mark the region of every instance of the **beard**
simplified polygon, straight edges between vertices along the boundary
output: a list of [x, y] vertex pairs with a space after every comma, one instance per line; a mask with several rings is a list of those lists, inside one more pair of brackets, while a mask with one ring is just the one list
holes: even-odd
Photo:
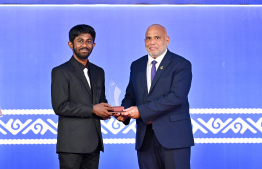
[[151, 49], [146, 49], [150, 56], [153, 57], [157, 57], [161, 55], [161, 51], [155, 52], [157, 53], [153, 53], [149, 50]]
[[[90, 48], [80, 48], [79, 50], [75, 49], [74, 45], [73, 47], [73, 51], [76, 56], [80, 59], [87, 59], [91, 53], [93, 49], [94, 48], [88, 49]], [[81, 54], [80, 50], [82, 49], [85, 49], [89, 51], [85, 54]]]
[[152, 53], [148, 51], [149, 55], [152, 57], [157, 57], [161, 55], [160, 52], [154, 53]]
[[159, 50], [157, 52], [153, 53], [150, 51], [150, 47], [152, 46], [150, 46], [147, 48], [146, 49], [150, 56], [155, 58], [163, 54], [166, 50], [166, 48], [165, 48], [161, 49], [163, 48], [158, 48]]

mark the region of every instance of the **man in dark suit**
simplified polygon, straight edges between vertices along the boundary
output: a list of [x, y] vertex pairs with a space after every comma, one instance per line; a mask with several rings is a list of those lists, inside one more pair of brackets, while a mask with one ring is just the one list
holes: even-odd
[[73, 55], [69, 61], [57, 67], [53, 68], [52, 73], [52, 83], [51, 87], [52, 101], [52, 105], [55, 113], [59, 116], [58, 125], [57, 148], [57, 152], [59, 156], [60, 169], [98, 169], [100, 151], [104, 151], [101, 129], [100, 119], [108, 119], [111, 115], [110, 111], [112, 110], [108, 104], [105, 96], [104, 73], [103, 69], [89, 62], [88, 58], [95, 46], [95, 38], [96, 34], [94, 29], [90, 26], [86, 25], [77, 25], [69, 31], [69, 40], [68, 45], [73, 51]]
[[184, 58], [171, 52], [167, 48], [170, 40], [164, 27], [155, 23], [147, 29], [145, 36], [145, 45], [148, 55], [142, 57], [131, 64], [130, 80], [126, 90], [125, 98], [123, 99], [122, 104], [125, 108], [124, 112], [116, 118], [128, 125], [130, 118], [136, 119], [137, 128], [136, 137], [136, 147], [140, 169], [190, 169], [190, 158], [191, 148], [194, 144], [189, 108], [188, 95], [190, 89], [192, 77], [191, 68], [191, 63]]

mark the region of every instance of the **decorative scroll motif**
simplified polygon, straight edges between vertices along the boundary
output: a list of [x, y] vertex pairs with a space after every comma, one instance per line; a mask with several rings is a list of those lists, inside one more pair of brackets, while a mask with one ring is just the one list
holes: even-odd
[[[23, 123], [18, 119], [14, 120], [15, 119], [11, 119], [6, 123], [0, 120], [0, 134], [1, 133], [5, 135], [7, 134], [7, 132], [1, 128], [2, 127], [11, 133], [11, 134], [16, 135], [22, 131], [23, 130], [22, 134], [26, 134], [30, 131], [31, 131], [35, 134], [39, 134], [43, 135], [48, 131], [49, 131], [54, 134], [57, 134], [57, 129], [58, 123], [53, 121], [54, 120], [49, 119], [45, 120], [48, 122], [43, 121], [42, 119], [38, 118], [37, 120], [32, 123], [32, 119], [28, 119], [27, 121]], [[112, 118], [106, 123], [105, 121], [101, 121], [102, 127], [102, 134], [106, 134], [110, 133], [108, 131], [115, 135], [121, 132], [125, 134], [129, 132], [130, 131], [136, 132], [135, 120], [131, 120], [129, 125], [127, 126], [120, 122]]]
[[[134, 119], [130, 120], [130, 125], [127, 126], [117, 120], [113, 118], [112, 118], [106, 123], [105, 121], [101, 121], [101, 123], [102, 127], [101, 127], [103, 135], [104, 134], [108, 134], [107, 129], [108, 130], [112, 133], [116, 135], [117, 134], [120, 132], [122, 132], [124, 134], [128, 133], [131, 129], [135, 134], [136, 132], [136, 124]], [[105, 127], [107, 130], [104, 129]], [[126, 128], [125, 129], [125, 130], [122, 129]]]
[[[262, 109], [191, 109], [190, 112], [194, 135], [196, 143], [262, 143]], [[57, 126], [58, 126], [57, 117], [52, 110], [48, 109], [49, 110], [2, 110], [3, 115], [0, 120], [0, 144], [56, 144]], [[101, 121], [101, 128], [104, 138], [105, 144], [135, 144], [136, 123], [134, 119], [131, 120], [129, 125], [125, 125], [114, 118], [106, 121]]]
[[230, 129], [234, 131], [234, 133], [236, 133], [240, 132], [242, 135], [246, 130], [250, 130], [253, 133], [257, 133], [257, 132], [254, 128], [249, 125], [243, 120], [240, 118], [238, 118], [234, 121], [227, 127], [221, 132], [224, 133], [228, 132], [229, 129], [230, 131]]
[[262, 131], [262, 118], [261, 118], [256, 122], [254, 122], [251, 118], [247, 118], [247, 121], [251, 123], [252, 125], [256, 127], [256, 129], [258, 129], [261, 133]]
[[[244, 134], [245, 130], [249, 130], [253, 133], [257, 133], [258, 132], [254, 129], [258, 129], [261, 133], [261, 130], [262, 118], [259, 119], [257, 123], [256, 123], [252, 120], [250, 118], [246, 119], [252, 122], [253, 122], [253, 126], [251, 126], [244, 121], [243, 119], [239, 118], [233, 121], [232, 117], [228, 119], [224, 122], [219, 119], [221, 118], [217, 118], [215, 121], [214, 118], [212, 118], [207, 122], [206, 122], [200, 118], [196, 119], [211, 132], [214, 134], [216, 134], [221, 131], [223, 132], [221, 133], [226, 133], [230, 130], [231, 130], [235, 133], [239, 133]], [[193, 130], [194, 134], [197, 130], [197, 129], [201, 130], [204, 134], [205, 133], [209, 132], [202, 127], [195, 121], [191, 120], [194, 122], [192, 123], [194, 127]], [[227, 124], [231, 123], [230, 124], [230, 125]], [[226, 126], [228, 127], [225, 127]]]
[[[26, 129], [21, 133], [23, 134], [27, 134], [30, 130], [33, 131], [34, 134], [39, 134], [44, 135], [48, 129], [50, 131], [54, 134], [57, 134], [57, 131], [53, 129], [53, 128], [49, 126], [50, 124], [54, 126], [55, 124], [51, 119], [47, 119], [48, 123], [49, 122], [51, 123], [49, 124], [45, 122], [41, 119], [38, 119], [31, 124], [29, 124], [33, 121], [30, 119], [29, 119], [24, 123], [23, 123], [18, 119], [15, 120], [11, 119], [6, 123], [7, 124], [3, 123], [0, 119], [0, 125], [4, 127], [7, 130], [14, 135], [16, 135], [24, 129]], [[4, 134], [5, 135], [8, 133], [4, 131], [4, 130], [0, 128], [0, 133]]]
[[103, 128], [105, 127], [106, 129], [110, 131], [114, 134], [116, 134], [120, 132], [124, 127], [125, 129], [125, 125], [123, 123], [113, 119], [112, 117], [107, 123], [105, 121], [101, 121], [101, 125], [104, 126], [102, 127], [102, 131], [104, 134], [108, 134], [108, 132]]
[[[213, 119], [215, 118], [211, 118], [207, 123], [203, 120], [200, 118], [196, 119], [212, 132], [215, 134], [216, 134], [223, 128], [231, 121], [232, 121], [232, 119], [228, 119], [224, 124], [219, 118], [215, 120]], [[207, 131], [204, 132], [207, 133]], [[195, 121], [194, 123], [196, 123]]]
[[194, 134], [198, 132], [202, 133], [201, 136], [204, 134], [212, 134], [212, 137], [217, 137], [216, 134], [224, 134], [224, 138], [228, 132], [232, 132], [236, 134], [234, 137], [239, 137], [239, 133], [244, 138], [247, 133], [260, 134], [258, 135], [253, 135], [253, 137], [262, 137], [262, 109], [191, 109], [190, 111], [192, 124], [193, 128], [193, 132]]
[[[22, 134], [26, 134], [31, 130], [36, 134], [37, 134], [41, 133], [39, 134], [44, 135], [48, 129], [50, 131], [54, 134], [57, 134], [57, 131], [56, 131], [52, 128], [46, 123], [42, 120], [40, 119], [38, 119], [28, 127], [22, 132]], [[53, 122], [52, 120], [48, 119], [48, 121], [52, 121]]]
[[14, 135], [15, 135], [21, 131], [23, 129], [32, 121], [31, 119], [27, 120], [24, 124], [19, 120], [18, 119], [14, 121], [15, 120], [11, 119], [5, 124], [1, 121], [0, 120], [0, 125], [2, 125], [4, 127], [10, 132]]

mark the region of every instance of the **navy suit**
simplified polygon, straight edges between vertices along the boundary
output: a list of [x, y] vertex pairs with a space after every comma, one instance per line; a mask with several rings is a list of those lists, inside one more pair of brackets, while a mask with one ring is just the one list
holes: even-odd
[[141, 117], [136, 120], [137, 127], [136, 138], [136, 150], [139, 150], [142, 146], [145, 135], [148, 121], [152, 121], [153, 130], [157, 139], [162, 146], [169, 149], [189, 147], [194, 145], [191, 122], [189, 112], [188, 94], [190, 89], [192, 77], [191, 67], [191, 63], [184, 58], [173, 53], [168, 50], [158, 68], [151, 85], [150, 90], [148, 94], [147, 85], [146, 74], [148, 55], [146, 55], [135, 61], [131, 65], [130, 80], [126, 90], [126, 95], [121, 104], [126, 108], [133, 106], [137, 106]]

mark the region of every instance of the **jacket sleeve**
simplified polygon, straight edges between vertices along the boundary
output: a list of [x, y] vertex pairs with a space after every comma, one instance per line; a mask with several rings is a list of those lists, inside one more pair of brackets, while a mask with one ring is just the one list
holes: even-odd
[[[127, 87], [125, 97], [122, 101], [122, 104], [121, 105], [126, 109], [132, 106], [135, 106], [136, 104], [136, 98], [135, 94], [131, 80], [132, 76], [131, 78], [131, 72], [130, 74], [130, 78], [129, 83]], [[127, 120], [123, 122], [125, 125], [129, 124], [130, 120], [130, 118], [127, 119]], [[132, 68], [132, 65], [131, 66]]]

